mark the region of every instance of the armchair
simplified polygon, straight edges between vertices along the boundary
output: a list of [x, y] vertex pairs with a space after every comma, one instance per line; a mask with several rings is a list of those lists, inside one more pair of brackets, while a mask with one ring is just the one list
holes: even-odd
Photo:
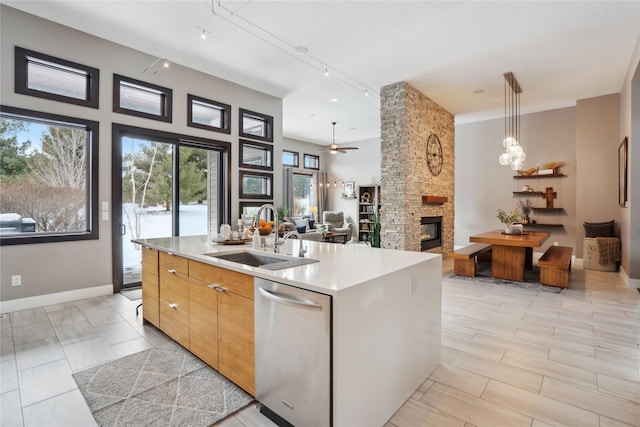
[[347, 233], [347, 241], [351, 240], [352, 232], [351, 224], [345, 221], [344, 216], [344, 212], [340, 211], [324, 211], [322, 221], [323, 225], [328, 226], [328, 231], [332, 232], [341, 233]]

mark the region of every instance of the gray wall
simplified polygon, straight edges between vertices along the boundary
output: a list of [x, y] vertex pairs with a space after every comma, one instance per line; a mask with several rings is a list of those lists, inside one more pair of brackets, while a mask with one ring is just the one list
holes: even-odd
[[623, 262], [622, 266], [623, 272], [629, 279], [630, 286], [640, 288], [640, 37], [636, 43], [634, 53], [629, 66], [621, 92], [621, 112], [620, 129], [621, 137], [625, 136], [629, 137], [629, 171], [628, 175], [629, 189], [629, 208], [620, 208]]
[[[156, 57], [47, 21], [2, 5], [0, 10], [1, 44], [1, 101], [4, 105], [100, 121], [99, 178], [99, 200], [111, 202], [111, 123], [118, 123], [225, 141], [232, 142], [232, 218], [238, 218], [238, 107], [244, 108], [273, 116], [275, 153], [281, 153], [282, 137], [282, 100], [175, 64], [153, 77], [141, 73]], [[6, 301], [15, 299], [112, 284], [110, 221], [100, 221], [100, 240], [75, 242], [6, 246], [0, 247], [0, 301]], [[22, 95], [14, 93], [14, 45], [101, 69], [100, 106], [98, 110]], [[112, 113], [112, 78], [115, 73], [174, 89], [173, 123], [165, 123]], [[232, 105], [232, 133], [228, 135], [187, 127], [187, 92]], [[281, 162], [275, 161], [274, 189], [276, 204], [281, 200]], [[22, 274], [22, 287], [11, 287], [10, 277], [15, 274]]]
[[[504, 150], [502, 143], [504, 136], [504, 120], [500, 119], [457, 125], [456, 129], [455, 202], [456, 206], [455, 229], [455, 246], [468, 245], [470, 235], [485, 231], [501, 228], [501, 224], [495, 217], [498, 209], [510, 210], [518, 206], [518, 200], [527, 198], [514, 196], [512, 192], [521, 190], [522, 185], [528, 185], [536, 190], [544, 191], [546, 187], [552, 187], [557, 194], [554, 206], [563, 208], [565, 213], [559, 214], [532, 213], [531, 218], [539, 223], [561, 223], [564, 227], [560, 229], [546, 229], [553, 232], [542, 250], [556, 241], [561, 245], [576, 248], [576, 118], [575, 107], [548, 111], [521, 116], [521, 143], [527, 156], [523, 170], [554, 161], [562, 161], [567, 164], [559, 170], [567, 176], [563, 178], [513, 179], [516, 174], [509, 166], [499, 166], [498, 157]], [[529, 198], [535, 207], [546, 207], [544, 198]]]

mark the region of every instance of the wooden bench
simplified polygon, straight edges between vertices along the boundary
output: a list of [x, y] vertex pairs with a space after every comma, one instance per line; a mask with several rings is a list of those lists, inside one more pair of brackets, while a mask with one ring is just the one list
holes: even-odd
[[484, 255], [483, 260], [490, 261], [490, 252], [492, 248], [492, 244], [478, 243], [474, 243], [449, 253], [448, 256], [454, 259], [454, 274], [474, 277], [476, 274], [476, 258]]
[[556, 246], [550, 246], [538, 261], [538, 264], [540, 268], [540, 283], [546, 285], [555, 286], [563, 288], [567, 288], [568, 285], [569, 273], [571, 269], [572, 247]]

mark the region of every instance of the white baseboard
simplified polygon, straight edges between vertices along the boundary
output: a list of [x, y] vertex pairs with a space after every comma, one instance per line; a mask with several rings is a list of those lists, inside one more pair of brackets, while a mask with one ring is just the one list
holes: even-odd
[[35, 308], [50, 305], [63, 303], [100, 296], [113, 294], [113, 285], [110, 284], [93, 287], [56, 293], [5, 301], [0, 301], [0, 313], [7, 313]]

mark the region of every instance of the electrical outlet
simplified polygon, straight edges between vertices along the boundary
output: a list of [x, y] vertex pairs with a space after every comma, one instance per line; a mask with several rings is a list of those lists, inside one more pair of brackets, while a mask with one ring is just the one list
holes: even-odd
[[12, 275], [12, 279], [11, 282], [12, 286], [21, 286], [21, 275]]
[[416, 294], [417, 292], [417, 284], [418, 280], [417, 276], [412, 276], [412, 285], [411, 292], [412, 294]]
[[553, 244], [553, 246], [557, 246], [560, 244], [556, 241], [554, 241]]

